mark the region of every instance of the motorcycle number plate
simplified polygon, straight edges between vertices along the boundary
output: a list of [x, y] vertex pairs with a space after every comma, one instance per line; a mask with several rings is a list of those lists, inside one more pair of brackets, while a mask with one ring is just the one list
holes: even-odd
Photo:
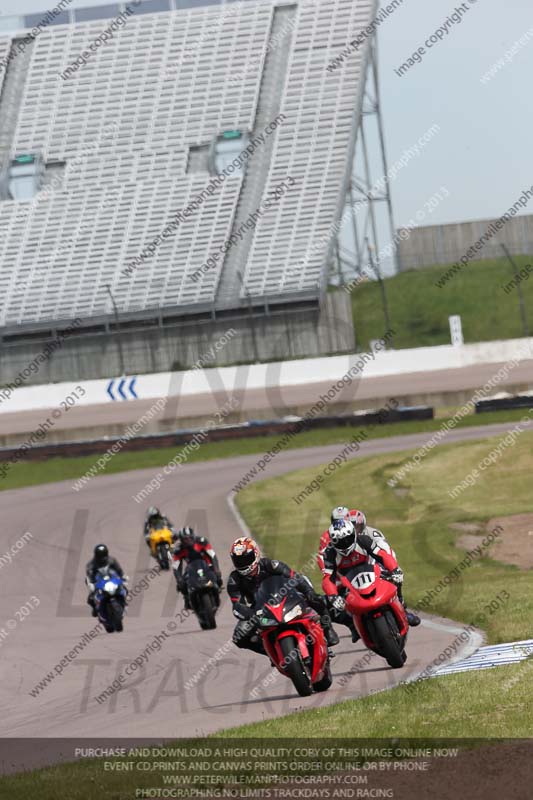
[[374, 573], [367, 572], [363, 572], [355, 576], [352, 581], [352, 585], [357, 589], [364, 589], [371, 585], [371, 584], [375, 582], [375, 577]]

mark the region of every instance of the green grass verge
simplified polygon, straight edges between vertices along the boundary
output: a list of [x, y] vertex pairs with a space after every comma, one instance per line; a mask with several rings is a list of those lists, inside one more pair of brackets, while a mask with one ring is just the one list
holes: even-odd
[[[401, 273], [385, 281], [392, 328], [395, 332], [394, 347], [403, 348], [450, 344], [448, 316], [455, 314], [461, 315], [465, 343], [523, 337], [516, 288], [506, 294], [502, 289], [514, 276], [506, 259], [474, 262], [459, 272], [442, 288], [435, 286], [436, 281], [447, 272], [448, 265]], [[379, 284], [373, 281], [358, 285], [352, 292], [353, 314], [357, 340], [362, 349], [367, 348], [370, 340], [383, 336], [384, 324]], [[533, 330], [533, 280], [521, 282], [530, 330]], [[532, 261], [530, 256], [516, 256], [519, 269]]]
[[[98, 461], [98, 454], [80, 457], [54, 457], [41, 462], [35, 461], [20, 462], [11, 466], [5, 478], [0, 479], [0, 491], [65, 480], [77, 480]], [[188, 463], [267, 452], [281, 437], [276, 435], [203, 444], [198, 450], [191, 452], [187, 459]], [[133, 470], [161, 467], [169, 463], [183, 447], [179, 445], [175, 447], [152, 448], [141, 451], [117, 453], [98, 474], [99, 476]], [[360, 428], [340, 427], [299, 433], [291, 439], [287, 449], [311, 447], [345, 442], [350, 440]], [[438, 430], [442, 423], [442, 418], [432, 420], [403, 422], [366, 428], [369, 439]], [[463, 418], [456, 427], [467, 427], [517, 421], [524, 415], [523, 409], [470, 415]], [[454, 410], [449, 410], [451, 416]]]
[[475, 673], [463, 673], [420, 681], [409, 691], [403, 686], [358, 699], [238, 727], [217, 734], [220, 738], [235, 737], [298, 738], [304, 730], [306, 736], [326, 739], [331, 737], [400, 738], [530, 738], [533, 720], [533, 709], [530, 701], [533, 660], [529, 659], [522, 663], [490, 669]]

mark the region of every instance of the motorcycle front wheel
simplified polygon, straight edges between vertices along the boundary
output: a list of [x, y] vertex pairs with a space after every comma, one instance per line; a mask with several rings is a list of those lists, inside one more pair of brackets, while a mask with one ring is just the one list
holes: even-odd
[[121, 604], [116, 598], [112, 598], [107, 605], [107, 616], [109, 627], [116, 632], [123, 632], [123, 609]]
[[390, 612], [386, 612], [383, 616], [373, 618], [371, 622], [372, 628], [372, 637], [377, 647], [377, 652], [385, 658], [390, 667], [395, 668], [402, 668], [406, 660], [406, 654], [401, 639], [395, 619]]
[[216, 628], [216, 623], [214, 601], [210, 593], [206, 592], [200, 596], [199, 612], [200, 624], [203, 629], [207, 630]]
[[159, 544], [157, 550], [157, 559], [158, 563], [162, 570], [169, 570], [170, 566], [169, 560], [169, 556], [167, 548], [165, 545]]
[[304, 664], [296, 639], [290, 635], [281, 640], [280, 644], [284, 659], [283, 669], [285, 674], [291, 679], [295, 688], [300, 696], [308, 696], [312, 694], [313, 688], [308, 672]]

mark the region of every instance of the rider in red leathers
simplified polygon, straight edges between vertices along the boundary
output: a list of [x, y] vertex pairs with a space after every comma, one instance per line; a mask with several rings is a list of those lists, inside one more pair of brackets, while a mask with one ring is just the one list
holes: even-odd
[[[349, 519], [357, 529], [363, 530], [366, 526], [366, 518], [362, 511], [355, 509], [349, 509], [345, 506], [337, 506], [332, 510], [330, 520], [331, 524], [339, 520]], [[322, 535], [320, 540], [317, 559], [320, 570], [323, 572], [323, 555], [330, 542], [329, 527]]]
[[214, 550], [206, 537], [196, 536], [192, 527], [185, 527], [178, 532], [176, 544], [175, 544], [172, 557], [174, 572], [177, 584], [177, 590], [183, 594], [185, 606], [185, 609], [191, 609], [186, 582], [183, 576], [183, 570], [193, 559], [199, 556], [203, 559], [208, 566], [212, 568], [215, 574], [219, 589], [223, 584], [222, 577], [218, 559]]
[[[323, 575], [322, 589], [328, 597], [335, 612], [335, 621], [348, 626], [352, 633], [352, 640], [356, 642], [359, 637], [350, 616], [344, 610], [344, 598], [345, 590], [340, 582], [340, 576], [345, 575], [354, 567], [364, 563], [379, 563], [388, 573], [387, 578], [397, 585], [399, 598], [405, 607], [402, 593], [403, 573], [399, 566], [394, 552], [386, 540], [381, 531], [368, 527], [362, 511], [349, 512], [350, 518], [337, 518], [328, 529], [327, 538], [323, 534], [317, 560]], [[407, 617], [411, 628], [420, 624], [420, 617], [406, 609]], [[355, 525], [351, 518], [357, 521]]]

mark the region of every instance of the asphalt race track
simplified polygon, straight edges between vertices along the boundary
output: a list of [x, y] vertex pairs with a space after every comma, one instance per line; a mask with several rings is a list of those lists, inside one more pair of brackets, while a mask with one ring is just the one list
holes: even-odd
[[[0, 571], [3, 595], [0, 650], [0, 737], [174, 737], [198, 735], [384, 689], [424, 669], [456, 637], [462, 626], [442, 620], [424, 618], [423, 626], [411, 631], [407, 645], [408, 661], [404, 670], [390, 670], [378, 656], [365, 663], [356, 676], [347, 674], [367, 653], [360, 644], [353, 645], [342, 627], [336, 627], [342, 637], [333, 662], [334, 684], [327, 693], [299, 699], [289, 682], [279, 675], [269, 684], [270, 667], [264, 658], [238, 650], [229, 642], [234, 624], [225, 591], [216, 631], [202, 632], [194, 616], [181, 620], [173, 577], [166, 573], [153, 577], [145, 591], [132, 602], [123, 634], [101, 634], [89, 642], [83, 652], [34, 697], [29, 693], [95, 624], [85, 605], [84, 567], [94, 544], [105, 540], [130, 575], [130, 589], [137, 585], [152, 565], [140, 533], [145, 509], [131, 499], [157, 471], [145, 470], [95, 478], [77, 494], [68, 481], [1, 493], [4, 553], [28, 530], [34, 537]], [[177, 525], [194, 524], [211, 538], [220, 556], [225, 577], [229, 570], [228, 547], [241, 530], [227, 502], [228, 491], [258, 459], [257, 455], [187, 465], [174, 473], [150, 499], [165, 510]], [[325, 462], [338, 453], [339, 445], [281, 452], [262, 474], [266, 477]], [[397, 451], [426, 443], [427, 433], [366, 442], [356, 456]], [[94, 697], [105, 690], [160, 634], [161, 646], [138, 671], [123, 681], [121, 690], [99, 704]], [[500, 434], [511, 428], [512, 424], [454, 431], [444, 440], [449, 443]], [[184, 686], [221, 647], [221, 658], [193, 687]], [[34, 596], [39, 606], [19, 622], [16, 612]], [[456, 654], [463, 657], [482, 643], [479, 636]], [[316, 520], [317, 540], [325, 522]], [[32, 752], [31, 758], [38, 763], [39, 753]]]
[[[464, 391], [472, 392], [482, 386], [508, 363], [497, 364], [474, 365], [462, 368], [377, 377], [361, 377], [340, 392], [331, 408], [337, 412], [338, 404], [368, 401], [370, 408], [389, 398], [407, 398], [431, 396]], [[275, 418], [291, 412], [296, 408], [312, 406], [322, 393], [327, 393], [337, 378], [317, 383], [308, 382], [304, 385], [276, 388], [279, 366], [274, 364], [268, 378], [274, 385], [268, 388], [254, 389], [246, 387], [247, 368], [243, 366], [240, 380], [243, 384], [231, 393], [237, 400], [244, 420], [252, 418], [255, 412], [262, 418]], [[109, 425], [125, 425], [135, 422], [155, 404], [155, 399], [72, 407], [55, 422], [53, 430], [72, 430]], [[187, 395], [170, 398], [165, 408], [154, 419], [168, 420], [172, 426], [176, 419], [204, 418], [217, 413], [228, 397], [213, 384], [213, 392], [199, 395]], [[46, 410], [38, 409], [34, 411], [0, 413], [0, 436], [35, 431], [46, 417]], [[533, 371], [533, 360], [524, 360], [509, 372], [494, 391], [504, 391], [506, 386], [529, 385]]]

